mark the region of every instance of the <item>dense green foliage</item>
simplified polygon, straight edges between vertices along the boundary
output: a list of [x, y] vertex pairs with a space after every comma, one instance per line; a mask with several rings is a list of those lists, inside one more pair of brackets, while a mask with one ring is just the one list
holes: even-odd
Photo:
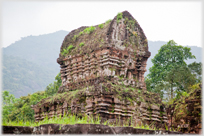
[[19, 98], [15, 98], [12, 93], [11, 95], [8, 91], [4, 91], [2, 92], [3, 102], [2, 110], [3, 109], [2, 113], [3, 115], [3, 119], [2, 117], [3, 122], [14, 121], [20, 121], [18, 120], [27, 121], [34, 121], [34, 112], [32, 108], [31, 110], [31, 105], [33, 105], [43, 99], [53, 95], [56, 93], [57, 93], [58, 89], [61, 85], [61, 78], [59, 73], [55, 78], [56, 82], [55, 80], [54, 83], [50, 84], [46, 87], [45, 91], [41, 91], [33, 93], [34, 94], [29, 94], [26, 96], [22, 96]]
[[[177, 95], [181, 94], [183, 92], [187, 92], [189, 87], [200, 81], [201, 80], [197, 80], [194, 71], [198, 71], [197, 73], [201, 76], [201, 72], [199, 74], [199, 68], [200, 70], [201, 68], [201, 63], [199, 66], [199, 64], [195, 62], [191, 64], [187, 65], [185, 61], [185, 60], [195, 58], [195, 56], [191, 54], [190, 48], [181, 46], [179, 46], [172, 40], [169, 41], [169, 42], [161, 47], [158, 53], [159, 54], [156, 54], [152, 60], [153, 65], [150, 69], [149, 68], [150, 72], [145, 79], [146, 84], [147, 86], [147, 90], [158, 93], [160, 93], [161, 97], [165, 96], [168, 100], [170, 96], [171, 100], [173, 98]], [[192, 69], [194, 69], [194, 70], [193, 72]]]

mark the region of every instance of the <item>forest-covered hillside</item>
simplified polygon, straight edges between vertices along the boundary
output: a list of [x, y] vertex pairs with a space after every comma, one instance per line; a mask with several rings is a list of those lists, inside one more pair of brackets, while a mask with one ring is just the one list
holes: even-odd
[[47, 85], [51, 83], [55, 80], [55, 76], [59, 73], [60, 68], [56, 61], [59, 54], [61, 43], [63, 42], [64, 38], [68, 33], [67, 31], [56, 31], [58, 32], [43, 35], [35, 36], [30, 36], [23, 38], [7, 47], [2, 49], [2, 65], [3, 63], [2, 72], [3, 90], [7, 90], [16, 97], [25, 96], [30, 93], [34, 93], [35, 92], [44, 90]]
[[9, 91], [10, 93], [15, 95], [15, 97], [19, 97], [23, 95], [24, 96], [29, 94], [27, 93], [33, 93], [40, 90], [44, 90], [46, 86], [52, 82], [54, 81], [53, 75], [50, 71], [43, 67], [37, 64], [22, 58], [18, 57], [4, 55], [3, 58], [3, 68], [2, 66], [3, 74], [3, 89]]

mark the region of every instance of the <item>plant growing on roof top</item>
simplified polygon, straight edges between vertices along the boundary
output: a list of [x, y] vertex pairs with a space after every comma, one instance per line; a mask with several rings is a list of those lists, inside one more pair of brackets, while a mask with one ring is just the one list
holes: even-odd
[[104, 23], [107, 24], [111, 22], [113, 20], [111, 19], [108, 20]]
[[117, 14], [117, 25], [121, 19], [122, 19], [123, 15], [121, 12]]
[[62, 53], [61, 51], [61, 55], [65, 56], [67, 54], [75, 47], [73, 45], [69, 45], [66, 49], [63, 49]]
[[92, 26], [87, 28], [86, 28], [82, 31], [88, 34], [92, 33], [95, 29], [96, 28]]
[[98, 27], [102, 29], [104, 26], [104, 24], [99, 24]]
[[79, 32], [79, 35], [82, 35], [83, 33], [83, 31]]

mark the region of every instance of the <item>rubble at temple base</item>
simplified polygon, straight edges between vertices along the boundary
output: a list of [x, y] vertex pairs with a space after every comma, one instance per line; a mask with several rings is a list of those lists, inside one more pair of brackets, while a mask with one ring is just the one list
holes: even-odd
[[172, 129], [180, 131], [184, 133], [199, 134], [201, 134], [202, 130], [202, 105], [201, 107], [202, 99], [201, 95], [202, 96], [201, 92], [202, 90], [202, 86], [201, 84], [199, 85], [195, 85], [196, 87], [195, 89], [191, 89], [193, 90], [186, 96], [180, 97], [182, 98], [178, 100], [173, 102], [173, 104], [169, 105], [167, 108], [168, 119], [169, 125]]

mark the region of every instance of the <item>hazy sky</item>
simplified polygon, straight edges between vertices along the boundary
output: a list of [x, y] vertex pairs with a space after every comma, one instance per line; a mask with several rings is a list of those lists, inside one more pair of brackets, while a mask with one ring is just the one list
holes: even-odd
[[2, 36], [1, 38], [2, 46], [5, 47], [21, 39], [21, 37], [25, 37], [31, 35], [39, 35], [43, 34], [52, 33], [61, 30], [72, 31], [70, 30], [76, 29], [81, 26], [88, 26], [100, 24], [104, 22], [109, 19], [113, 19], [116, 14], [125, 10], [129, 11], [132, 15], [139, 23], [145, 33], [148, 40], [157, 41], [168, 41], [172, 39], [176, 42], [181, 45], [185, 45], [202, 46], [201, 42], [202, 28], [202, 5], [201, 1], [194, 1], [182, 1], [178, 2], [174, 1], [169, 1], [165, 2], [159, 1], [118, 1], [120, 2], [110, 1], [112, 2], [106, 1], [105, 2], [99, 1], [95, 2], [89, 1], [84, 2], [80, 1], [36, 1], [3, 1], [1, 11], [1, 20]]

